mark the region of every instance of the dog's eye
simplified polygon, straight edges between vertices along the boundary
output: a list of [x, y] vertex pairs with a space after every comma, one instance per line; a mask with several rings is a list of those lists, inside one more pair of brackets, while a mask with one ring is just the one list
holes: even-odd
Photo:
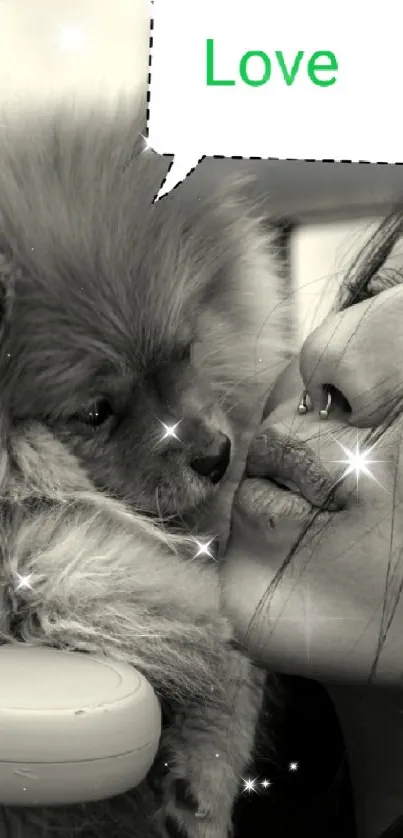
[[92, 404], [88, 409], [81, 412], [76, 418], [81, 422], [95, 428], [101, 426], [112, 414], [112, 409], [109, 403], [106, 399], [99, 399]]

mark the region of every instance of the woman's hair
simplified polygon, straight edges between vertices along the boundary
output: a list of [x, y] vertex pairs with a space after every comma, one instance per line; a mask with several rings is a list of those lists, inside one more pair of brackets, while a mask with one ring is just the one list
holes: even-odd
[[[383, 220], [352, 262], [342, 281], [336, 302], [335, 311], [342, 311], [395, 285], [403, 282], [403, 256], [401, 271], [387, 267], [387, 261], [397, 243], [403, 236], [403, 205], [399, 205]], [[272, 597], [281, 581], [284, 573], [298, 551], [306, 542], [307, 537], [311, 535], [313, 525], [323, 509], [331, 506], [335, 490], [335, 486], [330, 492], [322, 509], [314, 509], [275, 575], [261, 597], [248, 627], [248, 635], [256, 635], [265, 622], [265, 634], [267, 627], [267, 617]], [[390, 595], [386, 593], [377, 649], [369, 677], [370, 681], [375, 674], [379, 659], [400, 598], [401, 591], [399, 588], [393, 602], [386, 602], [386, 597]], [[394, 399], [390, 412], [386, 420], [380, 425], [370, 428], [365, 439], [365, 445], [369, 447], [375, 445], [402, 414], [403, 406], [401, 400]]]
[[388, 268], [385, 264], [393, 249], [403, 234], [403, 206], [393, 210], [380, 224], [375, 232], [368, 240], [352, 262], [341, 284], [337, 308], [343, 310], [373, 296], [385, 289], [403, 281], [403, 263], [401, 275], [398, 271]]

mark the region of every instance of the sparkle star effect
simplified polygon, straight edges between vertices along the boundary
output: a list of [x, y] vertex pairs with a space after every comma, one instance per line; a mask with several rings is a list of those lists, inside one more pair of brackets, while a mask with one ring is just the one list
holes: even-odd
[[359, 480], [360, 476], [364, 475], [368, 477], [376, 483], [382, 488], [384, 488], [374, 475], [369, 467], [385, 461], [370, 458], [375, 446], [360, 450], [357, 430], [357, 438], [355, 450], [351, 450], [344, 445], [336, 438], [332, 435], [334, 440], [345, 455], [345, 459], [329, 461], [331, 462], [345, 465], [346, 467], [340, 478], [336, 481], [335, 486], [351, 474], [355, 474], [356, 480], [357, 494], [358, 492]]
[[256, 777], [257, 778], [243, 779], [244, 786], [242, 792], [251, 794], [252, 792], [257, 793], [259, 792], [259, 786], [266, 790], [268, 788], [273, 784], [267, 779], [260, 780]]
[[298, 593], [298, 598], [301, 604], [302, 608], [298, 608], [299, 616], [289, 617], [281, 615], [277, 618], [278, 622], [294, 624], [303, 628], [302, 637], [304, 641], [306, 658], [307, 663], [310, 664], [311, 660], [311, 650], [313, 642], [321, 629], [321, 624], [329, 626], [329, 623], [333, 623], [362, 622], [362, 617], [350, 616], [341, 616], [330, 613], [321, 614], [318, 609], [317, 598], [313, 595], [309, 584], [307, 584], [304, 590]]
[[262, 781], [261, 782], [261, 786], [265, 789], [271, 786], [271, 782], [269, 780], [265, 779]]
[[173, 438], [179, 441], [180, 441], [179, 438], [176, 433], [176, 429], [177, 429], [180, 423], [181, 422], [176, 422], [176, 423], [172, 425], [168, 425], [163, 422], [161, 422], [161, 424], [164, 429], [164, 433], [162, 436], [161, 441], [162, 441], [168, 438]]
[[25, 576], [21, 575], [17, 573], [16, 576], [18, 580], [19, 584], [15, 587], [16, 592], [17, 591], [21, 589], [26, 589], [33, 590], [33, 589], [30, 583], [30, 579], [32, 578], [32, 574], [29, 574]]
[[298, 762], [291, 762], [289, 765], [289, 771], [290, 771], [294, 772], [298, 770], [299, 765]]
[[213, 554], [210, 548], [211, 544], [214, 542], [214, 538], [212, 538], [208, 541], [204, 543], [195, 538], [193, 539], [198, 549], [197, 553], [195, 554], [195, 558], [199, 556], [204, 555], [213, 558]]
[[243, 792], [247, 792], [249, 793], [253, 792], [257, 792], [256, 783], [257, 785], [257, 778], [253, 778], [255, 779], [243, 779], [244, 786], [243, 791]]
[[142, 153], [146, 152], [147, 151], [153, 151], [153, 149], [148, 140], [143, 134], [140, 134], [141, 137], [144, 143], [144, 147], [142, 151]]

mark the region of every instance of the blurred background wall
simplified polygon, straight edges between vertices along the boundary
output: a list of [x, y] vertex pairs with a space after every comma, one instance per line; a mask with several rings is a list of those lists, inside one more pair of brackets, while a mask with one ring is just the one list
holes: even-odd
[[101, 97], [106, 100], [116, 97], [117, 92], [144, 90], [147, 82], [148, 61], [149, 14], [152, 4], [146, 0], [67, 0], [0, 0], [0, 106], [18, 106], [27, 101], [33, 103], [69, 95], [82, 99]]

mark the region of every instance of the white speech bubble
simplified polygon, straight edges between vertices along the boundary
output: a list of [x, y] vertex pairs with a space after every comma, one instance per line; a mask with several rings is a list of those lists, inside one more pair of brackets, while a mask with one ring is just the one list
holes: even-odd
[[270, 3], [265, 0], [248, 0], [247, 4], [224, 0], [154, 0], [149, 94], [148, 136], [150, 145], [160, 154], [174, 155], [174, 163], [157, 199], [179, 183], [203, 156], [362, 161], [395, 163], [403, 161], [399, 103], [403, 79], [399, 26], [392, 25], [395, 15], [393, 0], [384, 0], [381, 10], [372, 11], [366, 0], [341, 0], [332, 8], [318, 0], [290, 0], [286, 3]]
[[178, 186], [188, 175], [192, 173], [204, 156], [193, 149], [183, 151], [179, 150], [175, 153], [174, 159], [168, 171], [164, 181], [155, 197], [155, 201], [159, 200], [165, 195]]

